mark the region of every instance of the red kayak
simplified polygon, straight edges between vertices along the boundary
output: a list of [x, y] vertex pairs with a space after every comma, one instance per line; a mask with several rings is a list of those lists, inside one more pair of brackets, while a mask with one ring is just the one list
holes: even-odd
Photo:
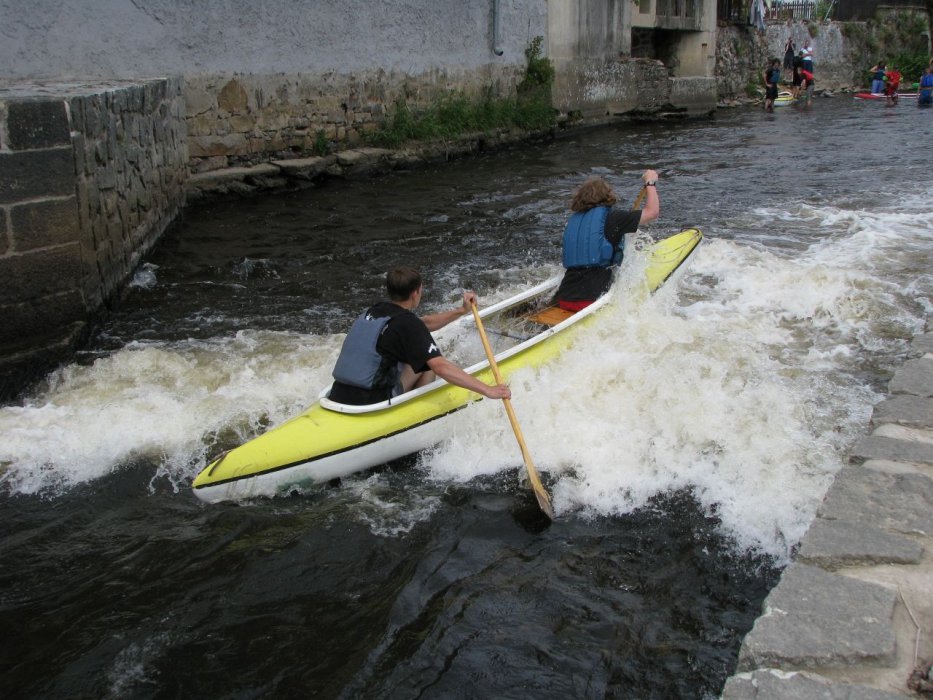
[[[861, 92], [854, 95], [854, 99], [873, 100], [883, 100], [886, 96], [882, 93], [875, 93]], [[904, 93], [900, 92], [896, 94], [898, 98], [917, 98], [919, 93]]]

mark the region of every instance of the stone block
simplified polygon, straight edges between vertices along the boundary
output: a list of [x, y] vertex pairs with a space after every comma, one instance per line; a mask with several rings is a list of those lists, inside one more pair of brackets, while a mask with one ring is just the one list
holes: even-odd
[[796, 560], [831, 570], [847, 566], [889, 564], [918, 564], [923, 554], [923, 545], [904, 537], [890, 534], [869, 525], [817, 518], [811, 525], [803, 540]]
[[793, 562], [785, 571], [778, 585], [763, 602], [764, 612], [744, 640], [739, 654], [738, 671], [749, 671], [758, 668], [809, 669], [828, 667], [845, 667], [857, 664], [889, 666], [895, 662], [895, 634], [892, 624], [897, 592], [878, 585], [827, 572], [815, 567]]
[[851, 465], [838, 473], [818, 511], [818, 516], [830, 520], [838, 520], [867, 525], [891, 532], [914, 534], [933, 534], [933, 479], [917, 473], [902, 473], [890, 474]]
[[316, 178], [323, 174], [328, 166], [334, 161], [334, 157], [311, 157], [295, 159], [271, 161], [276, 166], [287, 176], [291, 178], [309, 180]]
[[51, 147], [70, 145], [70, 127], [65, 102], [59, 99], [28, 99], [30, 100], [7, 102], [7, 138], [9, 145], [13, 150], [20, 151], [51, 148]]
[[721, 696], [722, 700], [815, 700], [904, 700], [904, 696], [863, 685], [849, 684], [824, 678], [817, 675], [803, 672], [786, 672], [773, 669], [765, 669], [730, 677], [724, 686]]
[[23, 200], [46, 197], [67, 196], [74, 194], [75, 167], [72, 149], [70, 146], [27, 152], [0, 152], [0, 204], [11, 203]]
[[79, 239], [80, 233], [76, 198], [72, 196], [64, 199], [46, 200], [32, 202], [11, 207], [10, 214], [13, 248], [17, 253], [45, 247], [69, 243]]
[[56, 336], [42, 339], [42, 344], [21, 352], [12, 354], [0, 351], [0, 400], [11, 400], [32, 382], [38, 380], [57, 364], [66, 360], [73, 352], [76, 344], [86, 328], [86, 323], [80, 322], [67, 327], [54, 329]]
[[213, 135], [207, 136], [195, 136], [188, 140], [189, 153], [191, 157], [234, 156], [247, 155], [249, 151], [249, 144], [247, 138], [241, 134], [229, 134], [224, 136]]
[[373, 164], [382, 159], [387, 159], [391, 156], [392, 152], [386, 149], [372, 148], [362, 148], [342, 152], [337, 154], [337, 162], [344, 167], [352, 167]]
[[24, 302], [40, 297], [79, 288], [82, 266], [79, 243], [75, 242], [66, 246], [14, 255], [10, 255], [0, 259], [0, 298], [9, 303]]
[[27, 348], [40, 343], [35, 342], [50, 335], [57, 335], [61, 329], [82, 320], [87, 310], [81, 293], [77, 290], [71, 290], [62, 293], [43, 297], [21, 303], [0, 305], [0, 318], [4, 319], [0, 327], [0, 344], [7, 352], [15, 348]]
[[933, 333], [928, 332], [914, 337], [910, 347], [911, 351], [919, 355], [933, 353]]
[[933, 358], [920, 358], [907, 361], [897, 370], [889, 383], [889, 392], [893, 394], [909, 394], [926, 397], [933, 397]]
[[872, 418], [872, 425], [894, 424], [914, 428], [926, 428], [933, 429], [933, 399], [905, 394], [890, 396], [875, 406]]
[[245, 112], [248, 106], [248, 95], [244, 89], [236, 79], [230, 79], [223, 87], [220, 91], [217, 98], [217, 103], [219, 108], [231, 114]]
[[872, 459], [919, 464], [928, 465], [933, 465], [933, 444], [911, 440], [902, 440], [894, 438], [874, 435], [870, 435], [859, 439], [849, 452], [850, 461], [854, 463], [861, 463], [867, 460]]

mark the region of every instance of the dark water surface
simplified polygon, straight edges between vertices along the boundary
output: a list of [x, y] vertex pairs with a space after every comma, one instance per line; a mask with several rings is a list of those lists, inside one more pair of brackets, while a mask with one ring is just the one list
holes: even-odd
[[[868, 410], [930, 308], [929, 140], [933, 115], [906, 104], [891, 110], [838, 97], [766, 115], [754, 110], [724, 113], [709, 121], [620, 127], [577, 134], [554, 142], [362, 182], [329, 182], [315, 190], [191, 208], [151, 255], [131, 291], [76, 362], [18, 406], [1, 409], [5, 443], [0, 511], [0, 696], [7, 698], [700, 698], [716, 696], [734, 668], [739, 646]], [[662, 218], [652, 234], [697, 224], [712, 238], [667, 312], [688, 354], [722, 361], [723, 380], [711, 385], [683, 373], [675, 402], [628, 384], [636, 413], [660, 422], [689, 408], [701, 435], [653, 433], [638, 460], [646, 481], [613, 482], [615, 457], [590, 456], [604, 470], [545, 474], [568, 505], [554, 524], [544, 521], [517, 477], [518, 452], [507, 469], [462, 465], [455, 479], [413, 457], [303, 495], [241, 504], [202, 505], [187, 486], [209, 457], [254, 433], [321, 387], [336, 341], [360, 307], [380, 297], [384, 270], [394, 262], [414, 262], [427, 276], [427, 309], [447, 308], [465, 286], [488, 298], [555, 273], [568, 197], [586, 174], [605, 174], [629, 206], [646, 167], [661, 171]], [[731, 409], [766, 384], [771, 374], [783, 381], [776, 400], [806, 419], [744, 420]], [[639, 427], [631, 416], [618, 433], [551, 430], [554, 443], [609, 444], [620, 462]], [[766, 464], [773, 447], [757, 441], [780, 433], [796, 450], [825, 457], [792, 469]], [[609, 381], [605, 358], [573, 374], [583, 393]], [[298, 384], [298, 398], [281, 405], [257, 395]], [[242, 405], [205, 428], [198, 418], [233, 402]], [[755, 500], [770, 489], [802, 496]], [[243, 346], [260, 344], [261, 368]], [[714, 424], [736, 440], [711, 438]]]

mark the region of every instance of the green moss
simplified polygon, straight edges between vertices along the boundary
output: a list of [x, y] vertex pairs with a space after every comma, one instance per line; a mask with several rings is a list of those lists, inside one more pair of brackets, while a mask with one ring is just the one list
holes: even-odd
[[315, 139], [312, 146], [312, 150], [315, 155], [322, 156], [328, 155], [331, 150], [331, 143], [326, 137], [324, 130], [318, 130], [316, 133]]
[[398, 99], [380, 129], [367, 138], [372, 143], [388, 147], [396, 147], [409, 140], [423, 141], [455, 138], [469, 133], [488, 132], [498, 129], [516, 127], [528, 130], [547, 129], [555, 124], [555, 112], [551, 103], [551, 89], [555, 74], [551, 60], [541, 56], [542, 37], [535, 37], [525, 51], [527, 62], [525, 73], [513, 97], [495, 97], [491, 87], [487, 85], [479, 99], [471, 99], [460, 91], [442, 93], [431, 104], [415, 112], [404, 97]]

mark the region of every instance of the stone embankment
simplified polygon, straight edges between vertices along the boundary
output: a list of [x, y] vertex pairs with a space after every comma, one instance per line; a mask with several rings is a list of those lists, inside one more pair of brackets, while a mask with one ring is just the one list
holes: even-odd
[[878, 700], [909, 697], [933, 698], [930, 664], [933, 654], [933, 332], [916, 337], [911, 347], [915, 356], [898, 369], [889, 384], [887, 398], [875, 407], [871, 424], [872, 432], [851, 448], [849, 465], [838, 473], [793, 561], [764, 602], [763, 613], [742, 643], [736, 675], [727, 680], [722, 696], [726, 700], [795, 698], [800, 699]]
[[492, 151], [513, 144], [550, 139], [554, 137], [556, 130], [528, 131], [517, 129], [503, 129], [493, 133], [472, 134], [448, 141], [413, 143], [398, 149], [389, 149], [374, 147], [361, 147], [323, 156], [276, 160], [252, 166], [226, 168], [190, 175], [187, 184], [187, 198], [189, 203], [199, 199], [230, 195], [247, 195], [265, 191], [304, 188], [329, 177], [354, 178], [368, 177], [432, 162], [440, 162], [483, 152]]

